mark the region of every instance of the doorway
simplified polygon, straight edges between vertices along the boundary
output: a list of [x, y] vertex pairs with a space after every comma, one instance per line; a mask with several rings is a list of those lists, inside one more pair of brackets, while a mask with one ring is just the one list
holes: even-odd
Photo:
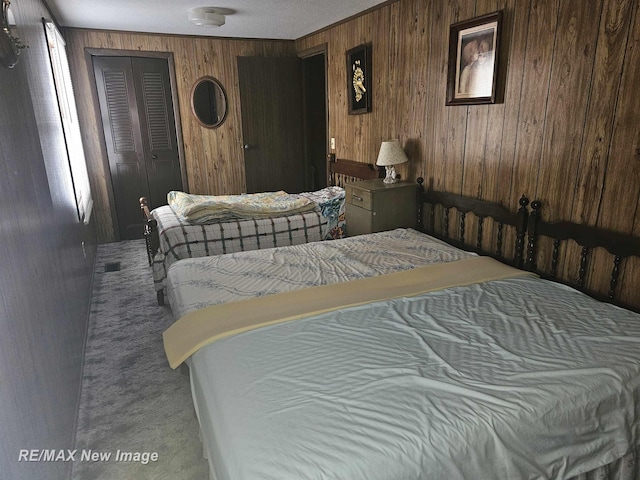
[[168, 60], [164, 58], [117, 56], [92, 56], [93, 67], [107, 155], [117, 221], [117, 232], [121, 240], [143, 238], [143, 228], [138, 199], [143, 196], [147, 197], [150, 209], [165, 204], [167, 193], [171, 190], [183, 190], [183, 183]]
[[304, 118], [304, 144], [306, 163], [306, 184], [307, 190], [318, 190], [328, 185], [327, 159], [327, 124], [328, 120], [327, 113], [326, 76], [326, 50], [323, 48], [319, 50], [303, 53], [302, 60], [303, 80]]

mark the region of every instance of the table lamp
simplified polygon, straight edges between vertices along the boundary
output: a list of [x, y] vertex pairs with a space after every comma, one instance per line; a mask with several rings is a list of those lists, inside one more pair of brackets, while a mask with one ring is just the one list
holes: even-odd
[[386, 171], [386, 176], [383, 181], [385, 183], [395, 183], [399, 180], [396, 177], [396, 172], [394, 166], [409, 161], [398, 139], [392, 139], [394, 140], [383, 141], [379, 153], [376, 163], [376, 165], [385, 167]]

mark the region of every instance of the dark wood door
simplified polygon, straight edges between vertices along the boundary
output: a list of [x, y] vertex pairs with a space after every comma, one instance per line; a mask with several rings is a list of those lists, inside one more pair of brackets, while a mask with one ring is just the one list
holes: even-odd
[[248, 193], [282, 190], [292, 193], [297, 193], [305, 190], [305, 167], [303, 135], [302, 98], [302, 73], [301, 60], [295, 57], [238, 57], [239, 83], [242, 117], [246, 187]]
[[166, 196], [169, 191], [182, 189], [182, 183], [168, 65], [166, 59], [134, 57], [97, 57], [93, 58], [94, 70], [112, 183], [120, 239], [142, 238], [143, 230], [138, 199], [142, 196], [148, 197], [150, 207], [154, 208], [166, 203]]

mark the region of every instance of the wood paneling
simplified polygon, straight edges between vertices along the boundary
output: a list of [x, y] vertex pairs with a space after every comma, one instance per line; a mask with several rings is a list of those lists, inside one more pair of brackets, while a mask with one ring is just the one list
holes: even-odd
[[[299, 51], [326, 43], [328, 48], [329, 136], [336, 138], [336, 156], [367, 163], [375, 161], [381, 139], [400, 137], [411, 160], [398, 169], [401, 175], [412, 180], [421, 175], [436, 189], [469, 195], [515, 207], [521, 194], [544, 201], [543, 217], [548, 220], [568, 219], [640, 235], [640, 142], [639, 125], [640, 97], [632, 92], [640, 88], [640, 39], [639, 0], [596, 0], [588, 2], [565, 0], [400, 0], [348, 21], [295, 41]], [[503, 34], [500, 56], [499, 104], [478, 106], [445, 106], [448, 38], [449, 24], [500, 9], [504, 9]], [[345, 51], [362, 42], [371, 42], [373, 58], [373, 110], [369, 115], [349, 116], [346, 107]], [[625, 269], [632, 279], [622, 294], [626, 301], [640, 305], [640, 261], [627, 262]], [[589, 278], [609, 277], [610, 264], [594, 255]], [[563, 266], [564, 275], [573, 277], [577, 273]]]
[[[65, 35], [78, 104], [81, 127], [88, 155], [89, 171], [92, 181], [99, 242], [113, 241], [115, 237], [113, 222], [113, 201], [108, 166], [97, 115], [95, 89], [84, 49], [103, 49], [128, 51], [132, 54], [142, 55], [146, 52], [169, 52], [173, 54], [178, 100], [177, 109], [181, 126], [188, 187], [191, 193], [204, 194], [233, 194], [245, 191], [245, 182], [240, 109], [236, 60], [237, 56], [278, 56], [295, 55], [293, 41], [219, 39], [207, 37], [188, 37], [74, 29], [65, 29]], [[219, 127], [213, 130], [202, 127], [193, 116], [190, 107], [190, 92], [197, 79], [206, 75], [216, 77], [226, 90], [229, 104], [226, 121]]]

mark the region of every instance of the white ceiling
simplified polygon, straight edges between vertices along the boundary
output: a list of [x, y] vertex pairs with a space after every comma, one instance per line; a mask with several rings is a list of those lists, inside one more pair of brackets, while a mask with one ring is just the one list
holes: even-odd
[[[294, 40], [382, 3], [387, 0], [214, 0], [208, 4], [206, 0], [46, 0], [53, 13], [62, 26], [84, 28], [187, 35]], [[195, 7], [220, 7], [234, 12], [226, 17], [226, 24], [219, 28], [198, 27], [190, 23], [188, 17], [189, 10]]]

